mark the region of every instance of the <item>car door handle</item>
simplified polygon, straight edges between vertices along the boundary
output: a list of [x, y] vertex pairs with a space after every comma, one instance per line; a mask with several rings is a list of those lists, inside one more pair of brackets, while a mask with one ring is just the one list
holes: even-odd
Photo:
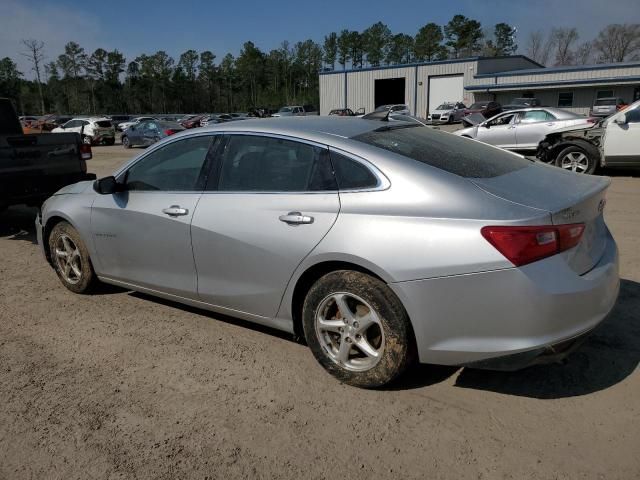
[[163, 213], [172, 217], [183, 216], [188, 214], [189, 213], [188, 209], [182, 208], [177, 205], [173, 205], [169, 207], [162, 210]]
[[279, 220], [290, 225], [309, 224], [313, 223], [314, 219], [313, 217], [304, 215], [300, 212], [295, 211], [293, 212], [289, 212], [288, 214], [279, 216]]
[[549, 126], [553, 126], [556, 124], [552, 122], [550, 122], [545, 125]]

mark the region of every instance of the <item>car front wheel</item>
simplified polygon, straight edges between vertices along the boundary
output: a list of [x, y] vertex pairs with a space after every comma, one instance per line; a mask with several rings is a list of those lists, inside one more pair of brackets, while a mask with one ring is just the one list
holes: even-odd
[[122, 137], [121, 141], [124, 148], [128, 149], [132, 147], [130, 141], [127, 136], [122, 136]]
[[309, 290], [303, 305], [303, 327], [306, 340], [317, 361], [330, 373], [344, 383], [359, 387], [372, 388], [383, 386], [398, 377], [411, 363], [414, 350], [413, 336], [407, 314], [399, 300], [383, 281], [361, 272], [343, 270], [329, 273], [319, 279]]
[[65, 287], [75, 293], [88, 293], [97, 282], [90, 259], [88, 251], [78, 232], [68, 222], [60, 222], [54, 226], [48, 239], [50, 256], [53, 266], [58, 276]]
[[575, 144], [563, 149], [558, 155], [555, 162], [556, 166], [576, 173], [589, 174], [593, 174], [596, 169], [598, 159], [597, 152], [591, 151], [596, 148], [590, 145], [584, 146]]

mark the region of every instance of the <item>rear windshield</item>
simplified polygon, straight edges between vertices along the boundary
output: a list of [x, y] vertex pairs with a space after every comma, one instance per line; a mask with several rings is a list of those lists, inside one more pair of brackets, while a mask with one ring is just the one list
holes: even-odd
[[103, 128], [109, 127], [113, 126], [112, 125], [111, 121], [99, 121], [95, 122], [96, 125]]
[[418, 125], [384, 127], [352, 137], [353, 139], [409, 158], [456, 175], [466, 178], [489, 178], [504, 175], [531, 165], [530, 161], [512, 154], [481, 143]]
[[596, 101], [596, 105], [599, 106], [612, 106], [616, 105], [616, 99], [612, 98], [608, 98], [606, 99], [600, 99]]

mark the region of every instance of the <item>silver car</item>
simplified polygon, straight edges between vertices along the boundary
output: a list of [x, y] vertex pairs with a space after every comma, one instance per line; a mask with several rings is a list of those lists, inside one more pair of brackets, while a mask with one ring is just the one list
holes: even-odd
[[548, 107], [535, 107], [504, 112], [473, 126], [456, 131], [456, 135], [471, 138], [506, 149], [520, 151], [531, 151], [536, 150], [541, 140], [554, 130], [571, 126], [582, 126], [593, 125], [593, 120], [566, 110]]
[[428, 363], [514, 369], [565, 354], [605, 318], [615, 304], [619, 284], [617, 247], [602, 217], [609, 179], [580, 175], [529, 161], [517, 155], [414, 123], [334, 117], [315, 117], [235, 122], [179, 133], [155, 144], [107, 178], [68, 186], [46, 201], [36, 222], [39, 245], [65, 287], [76, 293], [88, 293], [101, 281], [251, 321], [303, 336], [320, 365], [342, 381], [361, 387], [376, 387], [392, 381], [415, 360]]

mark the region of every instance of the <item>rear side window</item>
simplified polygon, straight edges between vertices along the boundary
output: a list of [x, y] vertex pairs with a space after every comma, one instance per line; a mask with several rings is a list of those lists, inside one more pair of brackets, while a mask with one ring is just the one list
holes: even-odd
[[335, 152], [331, 152], [331, 161], [333, 165], [339, 189], [343, 190], [364, 189], [376, 187], [378, 183], [377, 179], [367, 167], [356, 161], [345, 156]]
[[221, 155], [221, 169], [218, 190], [242, 192], [258, 191], [265, 192], [294, 192], [336, 190], [337, 186], [332, 171], [327, 149], [299, 142], [271, 137], [252, 135], [231, 135]]
[[542, 110], [534, 111], [528, 111], [521, 114], [520, 123], [533, 123], [538, 122], [551, 121], [555, 120], [555, 117], [546, 111]]
[[509, 153], [481, 143], [419, 125], [411, 125], [398, 127], [385, 127], [352, 137], [352, 139], [386, 150], [465, 178], [489, 178], [504, 175], [521, 169], [531, 165], [529, 161]]

